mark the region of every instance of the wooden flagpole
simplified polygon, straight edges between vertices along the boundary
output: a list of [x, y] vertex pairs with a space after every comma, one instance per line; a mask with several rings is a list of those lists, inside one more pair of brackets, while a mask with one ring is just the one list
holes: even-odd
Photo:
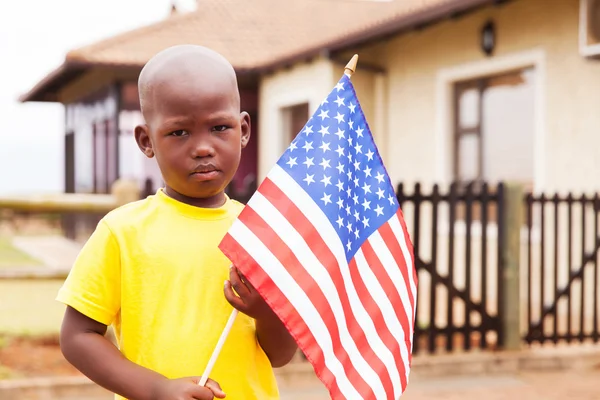
[[216, 361], [221, 350], [227, 337], [238, 314], [238, 310], [234, 308], [220, 337], [208, 363], [202, 376], [198, 384], [201, 386], [205, 386]]
[[358, 55], [354, 54], [350, 61], [348, 63], [345, 68], [345, 72], [344, 73], [349, 77], [353, 76], [352, 75], [356, 70], [358, 59]]
[[[198, 384], [204, 387], [220, 353], [227, 337], [238, 314], [238, 310], [234, 309], [231, 314], [214, 350], [202, 376]], [[346, 66], [344, 72], [350, 78], [356, 70], [358, 59], [358, 55], [354, 54], [353, 56]]]

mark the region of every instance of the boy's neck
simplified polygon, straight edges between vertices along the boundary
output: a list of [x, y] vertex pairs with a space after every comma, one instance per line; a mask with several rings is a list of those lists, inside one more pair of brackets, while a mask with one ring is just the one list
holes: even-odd
[[218, 208], [222, 206], [226, 203], [227, 198], [224, 192], [221, 192], [213, 196], [204, 198], [199, 198], [189, 197], [179, 193], [167, 186], [166, 186], [164, 190], [165, 194], [173, 199], [188, 205], [197, 207], [202, 208]]

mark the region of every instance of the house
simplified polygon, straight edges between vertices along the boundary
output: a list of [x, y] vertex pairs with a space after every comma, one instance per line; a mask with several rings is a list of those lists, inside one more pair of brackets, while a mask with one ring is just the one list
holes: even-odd
[[[600, 189], [600, 139], [597, 133], [600, 128], [600, 62], [593, 58], [598, 52], [599, 33], [598, 0], [420, 0], [381, 2], [350, 0], [254, 0], [251, 7], [243, 0], [227, 1], [210, 0], [201, 2], [196, 12], [173, 16], [151, 25], [69, 52], [63, 64], [22, 97], [23, 101], [62, 102], [66, 111], [65, 154], [66, 192], [106, 192], [111, 182], [120, 176], [137, 177], [142, 185], [149, 178], [154, 188], [160, 185], [160, 174], [153, 161], [143, 159], [131, 138], [133, 126], [141, 120], [135, 84], [140, 69], [151, 56], [165, 47], [180, 43], [198, 43], [215, 49], [231, 60], [239, 75], [243, 108], [251, 114], [253, 122], [253, 143], [244, 153], [240, 172], [233, 183], [240, 192], [252, 181], [262, 178], [341, 74], [343, 66], [354, 52], [360, 54], [359, 73], [352, 78], [393, 181], [448, 184], [452, 180], [518, 180], [535, 190], [574, 190], [591, 191]], [[224, 17], [230, 22], [227, 29], [220, 24]]]

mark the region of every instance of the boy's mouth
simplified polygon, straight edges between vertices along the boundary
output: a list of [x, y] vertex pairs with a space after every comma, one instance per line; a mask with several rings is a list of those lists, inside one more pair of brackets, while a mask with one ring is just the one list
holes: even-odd
[[202, 165], [204, 166], [199, 166], [195, 169], [194, 169], [190, 175], [194, 179], [199, 181], [203, 181], [215, 179], [219, 173], [218, 169], [212, 165]]

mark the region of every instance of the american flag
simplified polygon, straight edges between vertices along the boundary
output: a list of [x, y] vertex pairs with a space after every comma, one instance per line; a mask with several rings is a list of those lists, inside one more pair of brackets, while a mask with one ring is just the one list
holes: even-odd
[[220, 244], [221, 250], [255, 287], [286, 326], [334, 399], [398, 399], [406, 388], [410, 369], [415, 316], [417, 279], [413, 259], [413, 248], [391, 183], [376, 147], [350, 78], [344, 75], [269, 173]]

